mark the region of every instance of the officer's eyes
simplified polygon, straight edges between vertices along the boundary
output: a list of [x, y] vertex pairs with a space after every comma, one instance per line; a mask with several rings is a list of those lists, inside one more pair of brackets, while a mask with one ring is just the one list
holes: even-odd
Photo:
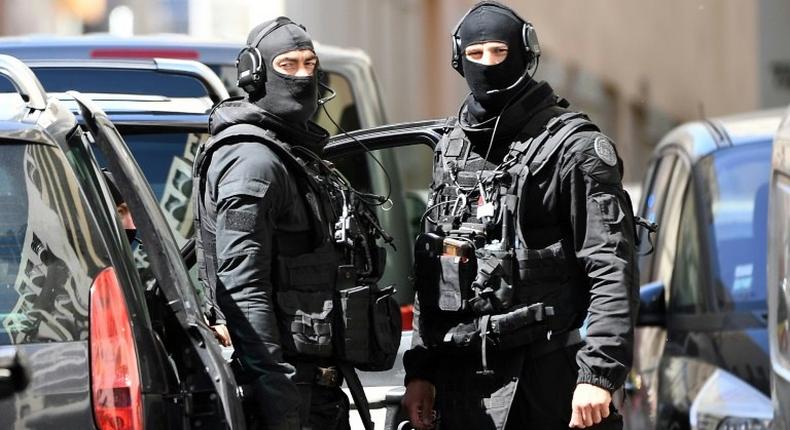
[[465, 53], [467, 57], [477, 58], [482, 57], [484, 51], [480, 48], [475, 48], [473, 49], [467, 49]]

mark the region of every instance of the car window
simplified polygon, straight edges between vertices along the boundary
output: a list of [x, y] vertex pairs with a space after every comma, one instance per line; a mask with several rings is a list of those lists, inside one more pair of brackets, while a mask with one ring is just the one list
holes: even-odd
[[679, 160], [674, 163], [674, 167], [668, 189], [666, 191], [666, 198], [660, 215], [661, 225], [655, 240], [659, 245], [655, 251], [653, 273], [652, 279], [663, 281], [665, 285], [670, 285], [677, 247], [678, 231], [682, 208], [681, 204], [688, 181], [689, 175], [689, 169], [687, 164]]
[[89, 333], [88, 323], [89, 293], [94, 276], [103, 268], [109, 265], [109, 259], [94, 220], [81, 192], [78, 184], [63, 155], [57, 148], [41, 145], [13, 145], [5, 144], [0, 147], [0, 274], [0, 345], [85, 340]]
[[704, 192], [702, 196], [707, 216], [706, 225], [712, 257], [713, 278], [716, 286], [719, 305], [724, 309], [747, 307], [766, 309], [766, 254], [768, 186], [771, 155], [771, 141], [761, 143], [746, 145], [720, 150], [699, 161], [698, 166]]
[[772, 231], [776, 247], [771, 249], [773, 262], [776, 268], [775, 272], [775, 278], [769, 280], [768, 284], [777, 291], [778, 300], [776, 302], [776, 321], [772, 321], [775, 327], [773, 344], [776, 345], [782, 367], [790, 371], [790, 308], [790, 263], [790, 226], [788, 222], [790, 218], [790, 177], [779, 175], [771, 197], [773, 210], [771, 214]]
[[[171, 97], [203, 97], [208, 94], [207, 90], [197, 78], [188, 76], [163, 73], [152, 70], [112, 69], [91, 68], [48, 67], [44, 68], [32, 68], [36, 75], [48, 93], [64, 92], [77, 88], [84, 93], [100, 93], [146, 95], [159, 95]], [[0, 82], [0, 92], [11, 92], [15, 91], [8, 80]]]
[[[671, 154], [658, 159], [655, 166], [652, 170], [654, 174], [649, 186], [645, 192], [643, 199], [643, 207], [641, 212], [642, 216], [651, 222], [660, 222], [659, 217], [666, 193], [669, 180], [677, 157]], [[654, 281], [652, 270], [653, 262], [656, 252], [641, 256], [639, 261], [640, 277], [641, 285]], [[647, 246], [649, 233], [644, 229], [640, 229], [640, 242], [643, 246], [645, 251], [649, 249]], [[654, 243], [655, 247], [661, 244]]]
[[172, 133], [138, 134], [124, 134], [123, 138], [137, 161], [154, 193], [179, 246], [183, 245], [193, 234], [192, 205], [191, 201], [192, 189], [192, 165], [198, 145], [209, 137], [205, 133], [174, 132]]
[[675, 272], [672, 277], [669, 296], [669, 308], [671, 312], [691, 313], [700, 312], [704, 309], [704, 296], [700, 283], [701, 268], [702, 262], [700, 244], [700, 227], [697, 221], [695, 200], [693, 187], [688, 187], [683, 200], [677, 248], [678, 252], [675, 257]]

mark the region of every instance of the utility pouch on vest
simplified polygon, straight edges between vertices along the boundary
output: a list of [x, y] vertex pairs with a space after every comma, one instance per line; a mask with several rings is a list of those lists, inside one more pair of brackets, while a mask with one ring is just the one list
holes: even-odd
[[332, 332], [333, 291], [309, 291], [287, 290], [277, 292], [277, 304], [282, 317], [279, 322], [284, 326], [282, 332], [291, 334], [290, 338], [285, 337], [282, 342], [286, 350], [314, 357], [329, 357], [333, 355]]
[[472, 289], [477, 263], [471, 245], [465, 241], [441, 236], [433, 233], [423, 233], [418, 236], [415, 242], [415, 286], [420, 302], [420, 306], [430, 312], [443, 312], [456, 313], [468, 310], [468, 301], [474, 297]]
[[490, 322], [491, 335], [496, 339], [497, 349], [504, 350], [530, 344], [540, 339], [546, 339], [550, 329], [544, 321], [551, 321], [555, 314], [553, 306], [546, 306], [542, 303], [536, 303], [531, 305], [517, 308], [507, 313], [492, 316]]
[[514, 288], [517, 279], [515, 254], [513, 250], [498, 251], [500, 250], [477, 249], [476, 253], [477, 263], [477, 274], [472, 285], [477, 295], [472, 299], [470, 303], [474, 312], [479, 315], [498, 313], [511, 308], [514, 303]]
[[343, 358], [353, 364], [362, 363], [368, 361], [370, 342], [370, 300], [370, 286], [358, 286], [339, 291], [340, 302], [342, 311], [342, 338]]
[[333, 345], [332, 341], [333, 331], [335, 282], [337, 266], [334, 252], [330, 244], [317, 249], [313, 252], [299, 255], [294, 257], [278, 256], [276, 269], [277, 289], [277, 309], [280, 314], [281, 333], [291, 333], [290, 339], [287, 335], [282, 340], [285, 350], [310, 356], [321, 357], [329, 357], [333, 355]]
[[398, 303], [394, 296], [395, 290], [392, 285], [383, 289], [374, 288], [371, 298], [371, 307], [373, 323], [371, 326], [372, 330], [372, 337], [369, 363], [357, 367], [362, 370], [371, 371], [382, 371], [391, 369], [394, 364], [400, 344], [402, 327], [400, 308]]
[[375, 286], [359, 286], [339, 291], [340, 301], [343, 314], [342, 319], [343, 337], [341, 358], [360, 369], [368, 371], [381, 371], [391, 369], [394, 363], [400, 343], [401, 333], [401, 319], [399, 306], [394, 297], [394, 287], [389, 287], [381, 289]]

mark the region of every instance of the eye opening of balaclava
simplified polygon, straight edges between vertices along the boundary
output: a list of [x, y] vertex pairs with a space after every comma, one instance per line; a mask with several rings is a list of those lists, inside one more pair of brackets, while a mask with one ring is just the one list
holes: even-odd
[[[470, 89], [478, 110], [486, 111], [490, 114], [498, 114], [513, 94], [518, 92], [525, 87], [530, 79], [527, 73], [529, 60], [527, 51], [524, 45], [524, 28], [525, 22], [506, 6], [491, 2], [477, 6], [462, 20], [456, 33], [460, 40], [460, 53], [464, 77]], [[486, 65], [474, 62], [466, 58], [465, 51], [468, 46], [489, 41], [499, 41], [508, 45], [508, 56], [500, 63], [493, 65]], [[502, 90], [512, 86], [513, 88]]]
[[[248, 96], [251, 101], [270, 113], [275, 115], [288, 122], [304, 125], [315, 113], [318, 107], [318, 88], [317, 67], [311, 76], [294, 76], [278, 72], [274, 68], [273, 62], [276, 57], [287, 52], [306, 49], [315, 52], [311, 38], [303, 27], [293, 22], [288, 22], [273, 30], [264, 37], [257, 46], [266, 69], [266, 80], [263, 90], [258, 93], [252, 93]], [[247, 40], [248, 44], [254, 43], [255, 39], [264, 28], [274, 21], [267, 21], [255, 27], [250, 33]], [[285, 19], [281, 16], [278, 20]]]

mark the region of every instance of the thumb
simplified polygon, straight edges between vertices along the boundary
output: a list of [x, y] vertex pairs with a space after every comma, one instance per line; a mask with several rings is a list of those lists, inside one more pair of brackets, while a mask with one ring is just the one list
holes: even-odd
[[432, 395], [428, 395], [423, 398], [421, 406], [421, 412], [422, 424], [426, 426], [432, 426], [434, 419], [434, 399]]

